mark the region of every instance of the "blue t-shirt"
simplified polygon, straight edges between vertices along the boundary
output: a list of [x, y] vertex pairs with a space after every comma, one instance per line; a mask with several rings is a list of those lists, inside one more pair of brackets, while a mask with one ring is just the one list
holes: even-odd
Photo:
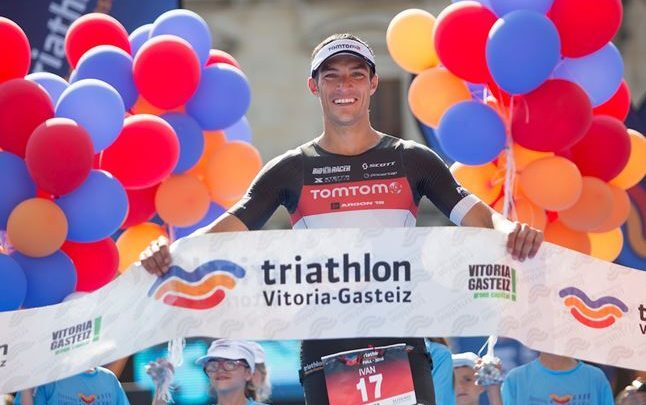
[[[35, 389], [34, 400], [34, 405], [130, 405], [124, 391], [115, 375], [109, 370], [98, 366], [95, 370], [79, 374], [60, 380], [40, 386]], [[15, 404], [21, 404], [20, 395], [17, 395]]]
[[610, 384], [601, 370], [593, 366], [580, 362], [571, 370], [556, 371], [545, 368], [538, 358], [529, 363], [511, 370], [505, 379], [502, 386], [503, 405], [542, 405], [546, 404], [589, 405], [614, 405]]
[[448, 347], [440, 343], [427, 340], [426, 345], [433, 363], [432, 376], [435, 394], [435, 398], [437, 405], [455, 405], [455, 397], [453, 383], [453, 367], [451, 353]]

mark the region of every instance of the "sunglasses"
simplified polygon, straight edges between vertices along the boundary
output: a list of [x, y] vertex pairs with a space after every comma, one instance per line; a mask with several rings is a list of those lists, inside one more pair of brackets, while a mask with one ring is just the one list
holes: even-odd
[[204, 371], [208, 373], [213, 373], [218, 371], [218, 369], [222, 369], [225, 371], [232, 371], [241, 366], [249, 368], [245, 361], [241, 360], [233, 360], [223, 359], [221, 360], [212, 360], [208, 361], [204, 367]]

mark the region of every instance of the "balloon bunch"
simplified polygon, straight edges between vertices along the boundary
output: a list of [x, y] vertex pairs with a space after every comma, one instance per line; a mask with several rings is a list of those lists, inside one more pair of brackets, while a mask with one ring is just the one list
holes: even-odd
[[629, 214], [630, 203], [625, 190], [637, 184], [646, 174], [646, 141], [643, 135], [624, 126], [630, 103], [630, 92], [623, 77], [623, 60], [617, 49], [610, 41], [620, 26], [623, 10], [620, 0], [483, 0], [457, 2], [446, 7], [437, 18], [423, 10], [407, 9], [393, 18], [387, 30], [387, 43], [391, 56], [403, 69], [416, 75], [410, 86], [408, 100], [412, 112], [419, 121], [434, 129], [443, 151], [456, 162], [450, 169], [459, 182], [485, 202], [506, 215], [544, 230], [546, 240], [607, 260], [613, 260], [620, 254], [623, 238], [620, 227]]
[[[73, 69], [69, 81], [47, 72], [28, 74], [31, 57], [30, 45], [22, 29], [12, 21], [0, 16], [0, 41], [7, 58], [0, 70], [0, 280], [0, 311], [56, 304], [73, 291], [92, 291], [104, 285], [138, 259], [139, 253], [155, 238], [174, 233], [181, 236], [209, 222], [240, 198], [262, 165], [259, 153], [250, 143], [252, 130], [244, 116], [250, 104], [250, 86], [236, 59], [223, 51], [211, 49], [211, 34], [205, 20], [189, 10], [171, 10], [129, 35], [119, 22], [107, 14], [86, 14], [71, 24], [61, 48]], [[165, 226], [149, 222], [157, 214]], [[121, 232], [116, 242], [112, 238]]]

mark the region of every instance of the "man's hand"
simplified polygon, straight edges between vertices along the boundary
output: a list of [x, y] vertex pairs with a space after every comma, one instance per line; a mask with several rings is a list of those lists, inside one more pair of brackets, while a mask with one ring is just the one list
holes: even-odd
[[140, 258], [141, 263], [146, 270], [153, 275], [162, 276], [168, 271], [172, 261], [168, 246], [168, 239], [164, 235], [155, 240], [141, 253]]
[[511, 254], [513, 259], [523, 261], [527, 258], [533, 258], [537, 252], [544, 239], [542, 231], [533, 228], [526, 224], [523, 224], [516, 222], [513, 231], [508, 234], [507, 241], [507, 251]]

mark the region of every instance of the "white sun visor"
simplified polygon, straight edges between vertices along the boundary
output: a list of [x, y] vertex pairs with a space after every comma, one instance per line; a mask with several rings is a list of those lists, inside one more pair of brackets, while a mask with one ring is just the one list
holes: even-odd
[[361, 42], [351, 39], [337, 39], [322, 47], [316, 54], [311, 63], [311, 75], [314, 76], [317, 69], [329, 58], [341, 54], [348, 54], [356, 56], [366, 62], [374, 73], [375, 69], [375, 61], [374, 56], [368, 47]]

